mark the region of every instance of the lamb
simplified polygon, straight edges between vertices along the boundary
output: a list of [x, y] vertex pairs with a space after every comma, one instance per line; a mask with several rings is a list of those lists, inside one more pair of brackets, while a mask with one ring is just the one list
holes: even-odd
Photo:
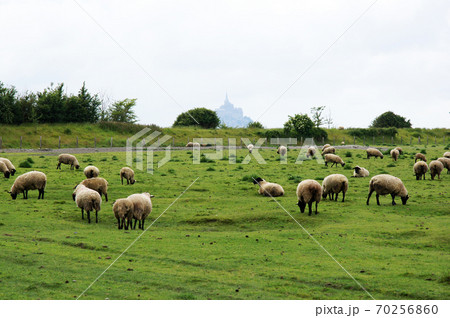
[[11, 174], [10, 170], [8, 168], [4, 162], [2, 161], [0, 161], [0, 172], [3, 173], [5, 178], [9, 178]]
[[98, 177], [100, 173], [98, 168], [94, 166], [88, 166], [84, 169], [84, 173], [87, 179], [88, 178]]
[[438, 175], [438, 179], [440, 179], [440, 175], [443, 170], [444, 170], [444, 166], [442, 162], [437, 160], [434, 160], [430, 162], [429, 169], [430, 169], [431, 179], [434, 180], [434, 178], [437, 174]]
[[[116, 218], [118, 222], [118, 229], [121, 229], [125, 227], [125, 230], [128, 230], [128, 227], [131, 226], [132, 219], [133, 215], [133, 210], [134, 206], [132, 201], [127, 198], [123, 198], [115, 201], [113, 205], [113, 211]], [[126, 218], [127, 222], [125, 224], [125, 220]]]
[[318, 214], [318, 203], [320, 202], [322, 194], [322, 188], [317, 181], [311, 179], [307, 179], [299, 183], [296, 192], [298, 200], [297, 206], [298, 205], [302, 214], [304, 213], [306, 205], [308, 203], [309, 213], [310, 217], [312, 213], [312, 203], [315, 202], [315, 214]]
[[3, 162], [6, 166], [10, 172], [11, 176], [15, 176], [14, 175], [16, 171], [16, 170], [14, 166], [9, 159], [5, 158], [0, 158], [0, 162]]
[[328, 176], [323, 180], [322, 187], [322, 196], [325, 200], [328, 194], [330, 200], [336, 199], [334, 200], [337, 201], [338, 195], [341, 191], [343, 194], [342, 202], [344, 202], [345, 198], [345, 193], [347, 192], [348, 188], [348, 181], [347, 177], [341, 174], [333, 174]]
[[196, 142], [188, 142], [186, 145], [186, 147], [200, 147], [200, 144]]
[[247, 147], [247, 148], [249, 151], [249, 153], [252, 153], [253, 147], [254, 149], [254, 145], [253, 144], [249, 144]]
[[279, 155], [284, 156], [287, 154], [287, 148], [284, 146], [279, 146], [277, 150], [277, 154], [281, 154]]
[[397, 161], [400, 154], [398, 150], [396, 149], [392, 149], [390, 152], [390, 154], [394, 161]]
[[322, 151], [322, 155], [329, 154], [335, 154], [336, 150], [334, 147], [330, 146], [328, 147], [327, 147]]
[[415, 163], [413, 169], [414, 173], [416, 177], [416, 180], [420, 180], [422, 177], [423, 175], [423, 180], [425, 180], [425, 174], [428, 170], [428, 166], [427, 166], [426, 162], [422, 161], [418, 161], [420, 162]]
[[330, 162], [332, 163], [331, 167], [334, 165], [341, 164], [342, 168], [345, 164], [345, 163], [339, 156], [332, 154], [326, 154], [325, 157], [325, 166], [328, 166], [329, 161]]
[[403, 155], [403, 151], [401, 147], [397, 147], [394, 149], [398, 150], [399, 154], [402, 155]]
[[324, 144], [326, 145], [323, 145], [322, 150], [323, 152], [325, 148], [330, 147], [332, 146], [329, 144]]
[[95, 177], [97, 178], [92, 178], [83, 180], [80, 184], [81, 184], [93, 190], [98, 192], [100, 195], [104, 195], [105, 197], [105, 201], [108, 202], [108, 197], [107, 193], [108, 187], [108, 183], [105, 179], [100, 177]]
[[436, 159], [439, 160], [447, 170], [447, 174], [449, 174], [450, 172], [450, 158], [443, 157]]
[[316, 152], [316, 148], [312, 146], [308, 148], [307, 152], [306, 157], [309, 158], [314, 156]]
[[450, 152], [445, 152], [443, 155], [443, 157], [450, 158]]
[[372, 157], [372, 156], [376, 158], [379, 157], [382, 159], [384, 158], [383, 154], [378, 149], [374, 148], [368, 148], [367, 150], [366, 148], [367, 155], [367, 159], [371, 159], [369, 158]]
[[259, 194], [266, 196], [276, 197], [284, 195], [284, 190], [281, 185], [274, 183], [270, 183], [259, 177], [255, 179], [253, 179], [253, 183], [259, 185]]
[[356, 166], [354, 169], [353, 177], [368, 177], [369, 175], [369, 171], [366, 169], [362, 167]]
[[[133, 204], [133, 217], [135, 220], [133, 229], [135, 229], [137, 220], [139, 224], [138, 228], [144, 230], [144, 224], [145, 220], [152, 210], [151, 198], [155, 196], [145, 193], [140, 194], [133, 194], [127, 197]], [[131, 221], [130, 226], [131, 228]]]
[[17, 177], [14, 183], [9, 192], [13, 200], [15, 200], [18, 193], [23, 193], [23, 198], [28, 200], [28, 191], [37, 189], [39, 192], [38, 199], [44, 199], [44, 194], [47, 181], [47, 177], [44, 173], [37, 171], [31, 171], [21, 175]]
[[[84, 211], [88, 212], [87, 213], [88, 221], [89, 224], [91, 222], [90, 217], [90, 212], [94, 210], [96, 211], [96, 223], [98, 223], [98, 211], [100, 211], [101, 207], [102, 200], [100, 195], [98, 192], [91, 189], [81, 184], [76, 186], [75, 192], [75, 199], [77, 206], [81, 209], [82, 215], [82, 219], [84, 219]], [[86, 180], [91, 180], [90, 178]]]
[[60, 169], [61, 171], [61, 164], [67, 164], [71, 166], [70, 168], [72, 171], [74, 167], [77, 169], [81, 168], [80, 167], [79, 163], [76, 157], [72, 155], [68, 154], [60, 154], [58, 157], [58, 162], [57, 169]]
[[123, 186], [123, 179], [125, 178], [127, 182], [127, 185], [136, 183], [135, 182], [134, 176], [134, 172], [131, 168], [127, 167], [123, 167], [120, 171], [120, 175], [122, 184]]
[[417, 160], [421, 160], [425, 162], [427, 162], [425, 155], [421, 153], [417, 153], [415, 156], [415, 162], [417, 162]]
[[400, 196], [402, 201], [402, 205], [406, 205], [407, 200], [409, 199], [408, 192], [405, 187], [402, 181], [397, 177], [386, 174], [375, 175], [370, 181], [369, 188], [369, 193], [366, 204], [369, 205], [369, 200], [373, 192], [376, 191], [377, 205], [380, 205], [379, 198], [380, 195], [385, 195], [390, 194], [392, 198], [392, 205], [396, 205], [395, 200], [395, 196]]

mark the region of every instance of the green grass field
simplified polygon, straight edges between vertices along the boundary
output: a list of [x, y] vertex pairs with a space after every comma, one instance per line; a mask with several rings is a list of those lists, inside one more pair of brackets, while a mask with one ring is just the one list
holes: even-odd
[[[258, 165], [254, 158], [247, 164], [230, 165], [226, 159], [193, 165], [191, 151], [174, 151], [170, 162], [150, 174], [136, 169], [136, 184], [131, 186], [120, 185], [119, 169], [125, 165], [125, 153], [94, 153], [77, 155], [82, 167], [95, 164], [109, 183], [109, 202], [103, 202], [99, 223], [88, 224], [71, 198], [72, 188], [84, 178], [82, 170], [72, 171], [65, 165], [60, 172], [56, 170], [57, 157], [53, 155], [29, 154], [2, 154], [12, 160], [18, 170], [14, 178], [0, 178], [0, 299], [75, 299], [141, 234], [141, 230], [119, 231], [112, 212], [113, 200], [146, 190], [153, 194], [153, 209], [146, 226], [167, 210], [142, 236], [80, 299], [370, 299], [368, 295], [307, 235], [273, 199], [260, 196], [250, 176], [259, 176], [282, 185], [287, 193], [277, 199], [349, 273], [377, 299], [450, 299], [449, 246], [450, 176], [444, 172], [441, 180], [416, 181], [412, 170], [414, 153], [423, 148], [404, 147], [405, 153], [396, 164], [390, 158], [366, 160], [364, 150], [338, 150], [337, 154], [347, 162], [346, 167], [327, 168], [312, 160], [296, 166], [297, 151], [290, 151], [288, 164], [281, 165], [275, 150], [261, 150], [267, 165]], [[350, 186], [344, 203], [326, 200], [319, 203], [319, 214], [310, 216], [299, 213], [295, 191], [299, 181], [311, 178], [321, 182], [330, 173], [342, 173], [349, 177]], [[390, 196], [380, 198], [382, 206], [377, 206], [374, 195], [369, 206], [365, 204], [370, 178], [350, 178], [354, 165], [366, 167], [372, 175], [387, 173], [400, 177], [409, 191], [410, 199], [405, 207], [397, 197], [397, 205], [392, 207]], [[16, 176], [32, 169], [47, 173], [48, 183], [44, 200], [37, 200], [38, 191], [29, 191], [29, 200], [23, 200], [20, 194], [15, 202], [4, 190], [9, 190]], [[426, 147], [428, 162], [444, 153], [444, 147]], [[31, 158], [33, 168], [18, 168], [27, 158]], [[238, 162], [247, 155], [247, 150], [238, 150]], [[173, 204], [175, 199], [197, 178], [196, 182]], [[158, 159], [163, 157], [164, 153], [156, 153]]]

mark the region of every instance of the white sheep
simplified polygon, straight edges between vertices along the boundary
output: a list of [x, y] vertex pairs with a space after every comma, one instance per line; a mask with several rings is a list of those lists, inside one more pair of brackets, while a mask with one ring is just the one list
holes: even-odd
[[390, 154], [394, 161], [397, 161], [400, 154], [398, 150], [396, 149], [392, 149], [390, 152]]
[[392, 198], [392, 205], [396, 205], [395, 200], [395, 196], [400, 196], [404, 206], [409, 198], [408, 193], [402, 181], [397, 177], [386, 174], [375, 175], [370, 181], [369, 188], [369, 193], [366, 204], [369, 205], [369, 200], [373, 192], [376, 191], [377, 205], [380, 205], [379, 198], [380, 195], [385, 195], [390, 194]]
[[330, 146], [326, 147], [322, 152], [322, 155], [329, 154], [335, 154], [336, 150], [334, 147]]
[[276, 183], [270, 183], [259, 177], [255, 179], [253, 179], [253, 183], [259, 185], [259, 194], [266, 196], [276, 197], [284, 195], [284, 190], [281, 185], [280, 185]]
[[445, 152], [443, 155], [443, 157], [450, 158], [450, 152]]
[[98, 223], [98, 211], [100, 211], [101, 207], [102, 200], [100, 194], [96, 191], [89, 188], [81, 184], [76, 186], [75, 192], [75, 199], [77, 206], [81, 209], [82, 215], [82, 219], [84, 219], [84, 211], [87, 211], [88, 223], [90, 223], [90, 212], [95, 210], [96, 214], [96, 223]]
[[330, 162], [332, 163], [331, 167], [334, 165], [341, 164], [342, 168], [345, 164], [345, 163], [338, 155], [330, 154], [326, 154], [324, 158], [325, 158], [325, 166], [328, 166], [329, 161]]
[[326, 145], [323, 145], [322, 150], [323, 152], [325, 148], [330, 147], [332, 146], [329, 144], [324, 144]]
[[403, 151], [401, 147], [397, 147], [394, 149], [398, 150], [399, 154], [402, 155], [403, 155]]
[[345, 199], [345, 195], [347, 191], [349, 186], [347, 177], [341, 174], [331, 174], [324, 179], [322, 185], [322, 196], [325, 200], [328, 194], [330, 200], [334, 200], [337, 201], [339, 192], [343, 193], [342, 203]]
[[93, 190], [98, 192], [100, 195], [104, 195], [105, 197], [105, 201], [108, 202], [108, 197], [107, 193], [108, 187], [108, 183], [105, 179], [100, 177], [95, 177], [97, 178], [92, 178], [83, 180], [80, 184], [81, 184]]
[[135, 182], [134, 176], [134, 172], [131, 168], [127, 167], [123, 167], [120, 171], [120, 175], [122, 184], [123, 186], [123, 179], [125, 178], [127, 182], [127, 186], [129, 184], [134, 184]]
[[4, 162], [2, 161], [0, 161], [0, 172], [3, 173], [3, 174], [5, 178], [9, 178], [11, 174], [10, 170], [8, 168]]
[[0, 158], [0, 162], [3, 162], [7, 167], [10, 172], [11, 176], [15, 176], [14, 175], [16, 171], [15, 167], [14, 166], [9, 159], [5, 158]]
[[72, 171], [74, 167], [77, 169], [81, 168], [80, 167], [79, 163], [76, 157], [72, 155], [68, 154], [60, 154], [58, 157], [58, 162], [57, 169], [60, 169], [61, 171], [61, 164], [67, 164], [71, 166], [70, 168]]
[[310, 146], [307, 151], [306, 157], [309, 158], [314, 156], [316, 152], [316, 148], [312, 146]]
[[431, 160], [429, 167], [431, 177], [432, 181], [437, 174], [438, 178], [439, 179], [440, 179], [440, 175], [443, 170], [444, 170], [444, 166], [442, 162], [437, 160], [433, 160], [432, 162]]
[[252, 151], [254, 147], [254, 145], [250, 143], [247, 147], [247, 148], [250, 154], [251, 152], [252, 154]]
[[[131, 224], [133, 216], [133, 210], [134, 206], [132, 201], [127, 198], [123, 198], [115, 201], [113, 205], [113, 211], [116, 218], [118, 222], [118, 229], [121, 229], [125, 227], [125, 230], [128, 230], [128, 227], [132, 225]], [[124, 221], [127, 220], [127, 222]]]
[[379, 150], [375, 148], [368, 148], [367, 150], [366, 148], [367, 155], [367, 159], [371, 159], [369, 158], [372, 157], [372, 156], [376, 158], [380, 157], [382, 160], [384, 157], [380, 150]]
[[425, 180], [425, 175], [428, 170], [428, 165], [423, 161], [419, 161], [414, 164], [413, 169], [414, 173], [416, 177], [416, 180], [420, 180], [422, 177], [423, 175], [423, 180]]
[[152, 210], [152, 205], [151, 198], [155, 196], [146, 193], [142, 193], [140, 194], [133, 194], [127, 197], [133, 204], [133, 217], [135, 220], [133, 229], [137, 228], [136, 227], [136, 222], [139, 221], [139, 228], [143, 230], [144, 228], [144, 224], [145, 220]]
[[31, 171], [21, 175], [17, 177], [14, 183], [9, 192], [14, 201], [19, 193], [23, 193], [23, 198], [28, 200], [28, 190], [38, 190], [39, 192], [38, 199], [44, 199], [44, 194], [47, 181], [47, 178], [45, 174], [39, 171]]
[[369, 175], [369, 171], [366, 169], [362, 167], [356, 166], [354, 169], [353, 177], [368, 177]]
[[318, 214], [318, 203], [320, 202], [322, 195], [322, 188], [320, 184], [316, 181], [311, 179], [307, 179], [299, 183], [296, 192], [298, 200], [297, 206], [298, 205], [302, 214], [304, 213], [306, 205], [308, 203], [309, 213], [310, 217], [312, 213], [312, 203], [315, 202], [315, 214]]
[[196, 142], [188, 142], [185, 147], [200, 147], [200, 144]]
[[421, 160], [425, 162], [427, 162], [427, 160], [424, 154], [420, 153], [417, 153], [415, 156], [415, 162], [417, 162], [417, 160]]
[[84, 173], [86, 177], [86, 178], [90, 178], [97, 177], [99, 176], [100, 172], [98, 168], [94, 166], [88, 166], [84, 169]]
[[443, 157], [436, 159], [439, 160], [447, 170], [447, 174], [449, 174], [450, 172], [450, 158]]
[[284, 156], [287, 154], [287, 148], [284, 146], [279, 146], [277, 150], [277, 154], [281, 154], [279, 155]]

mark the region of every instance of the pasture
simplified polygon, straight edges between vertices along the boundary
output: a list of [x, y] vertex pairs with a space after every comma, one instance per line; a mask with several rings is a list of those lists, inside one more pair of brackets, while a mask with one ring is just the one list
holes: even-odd
[[[299, 150], [288, 151], [288, 164], [280, 164], [276, 149], [259, 151], [268, 164], [259, 165], [253, 157], [249, 164], [229, 164], [226, 150], [224, 160], [207, 161], [192, 165], [192, 151], [172, 151], [172, 160], [151, 174], [135, 169], [137, 184], [128, 186], [120, 184], [119, 169], [125, 165], [125, 153], [98, 153], [76, 154], [82, 168], [73, 172], [64, 164], [61, 171], [56, 170], [57, 156], [46, 154], [2, 154], [14, 163], [18, 171], [11, 179], [0, 178], [0, 299], [75, 299], [141, 234], [143, 230], [118, 230], [112, 211], [113, 201], [133, 193], [148, 192], [154, 195], [152, 212], [146, 222], [146, 227], [167, 210], [142, 236], [80, 299], [371, 299], [292, 219], [272, 198], [260, 196], [251, 178], [257, 176], [284, 186], [285, 195], [276, 199], [349, 273], [377, 299], [450, 299], [449, 248], [450, 174], [443, 173], [441, 180], [431, 180], [428, 173], [425, 181], [416, 181], [413, 174], [414, 154], [425, 147], [403, 147], [405, 152], [396, 163], [386, 154], [384, 159], [365, 159], [365, 150], [337, 150], [347, 166], [328, 168], [312, 160], [294, 165]], [[350, 179], [345, 203], [325, 200], [319, 203], [319, 215], [301, 214], [297, 205], [296, 188], [300, 181], [311, 178], [321, 182], [330, 173], [342, 173]], [[103, 201], [98, 224], [83, 219], [71, 196], [73, 187], [84, 179], [83, 168], [91, 164], [97, 166], [109, 183], [109, 202]], [[368, 207], [366, 203], [370, 177], [381, 173], [389, 173], [402, 179], [411, 196], [405, 207], [397, 197], [397, 205], [392, 207], [390, 196], [381, 197], [381, 206], [377, 206], [374, 194]], [[17, 176], [32, 169], [47, 173], [48, 181], [44, 200], [37, 200], [38, 191], [30, 191], [25, 201], [20, 194], [14, 202], [7, 192]], [[427, 146], [428, 162], [446, 152], [443, 146]], [[369, 178], [350, 178], [356, 164], [370, 170]], [[249, 151], [243, 149], [237, 151], [237, 162], [242, 161]], [[195, 183], [175, 202], [176, 198], [196, 179]], [[27, 160], [31, 168], [18, 167]], [[164, 153], [155, 153], [155, 162]]]

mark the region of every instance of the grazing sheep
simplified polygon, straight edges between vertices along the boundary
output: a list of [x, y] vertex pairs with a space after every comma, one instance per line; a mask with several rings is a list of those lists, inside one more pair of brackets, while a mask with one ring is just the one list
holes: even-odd
[[200, 147], [200, 144], [196, 142], [188, 142], [186, 145], [186, 147]]
[[310, 217], [312, 213], [312, 203], [315, 202], [315, 214], [318, 214], [317, 206], [321, 199], [322, 193], [322, 188], [317, 181], [311, 179], [307, 179], [299, 183], [296, 192], [298, 200], [297, 206], [298, 205], [302, 214], [304, 213], [306, 205], [308, 203], [309, 213]]
[[396, 149], [392, 149], [390, 152], [390, 154], [394, 161], [397, 161], [400, 154], [398, 150]]
[[16, 171], [15, 167], [14, 166], [9, 159], [5, 158], [0, 158], [0, 162], [3, 162], [7, 167], [10, 172], [11, 176], [15, 176], [14, 175]]
[[397, 147], [394, 149], [398, 150], [399, 154], [402, 155], [403, 155], [403, 151], [401, 147]]
[[249, 151], [249, 153], [252, 153], [253, 147], [254, 149], [254, 145], [253, 144], [249, 144], [247, 147], [247, 148]]
[[334, 165], [341, 164], [341, 166], [344, 166], [345, 164], [343, 160], [338, 156], [333, 154], [326, 154], [325, 157], [325, 166], [328, 166], [329, 161], [330, 162], [332, 163], [331, 168]]
[[309, 158], [314, 156], [316, 152], [316, 148], [312, 146], [308, 148], [307, 152], [306, 157]]
[[336, 199], [334, 200], [337, 201], [339, 192], [343, 193], [342, 203], [345, 199], [345, 193], [347, 192], [348, 188], [348, 181], [347, 177], [341, 174], [333, 174], [328, 176], [323, 180], [322, 187], [322, 196], [325, 200], [328, 194], [330, 200]]
[[439, 160], [447, 170], [447, 174], [449, 174], [450, 172], [450, 158], [443, 157], [436, 159]]
[[324, 149], [328, 148], [326, 147], [331, 147], [331, 145], [329, 144], [325, 144], [324, 146], [323, 144], [322, 151], [324, 151]]
[[328, 147], [327, 147], [322, 151], [322, 155], [329, 154], [335, 154], [336, 150], [334, 147], [330, 146]]
[[[132, 225], [131, 224], [133, 216], [133, 208], [134, 206], [132, 201], [127, 198], [123, 198], [115, 201], [113, 205], [113, 211], [116, 218], [118, 222], [118, 229], [121, 229], [125, 227], [125, 230], [128, 230], [128, 227]], [[127, 222], [124, 222], [126, 218]]]
[[9, 178], [11, 174], [10, 170], [8, 168], [4, 162], [2, 161], [0, 161], [0, 172], [3, 173], [5, 178]]
[[345, 142], [343, 141], [342, 140], [341, 145], [345, 145]]
[[98, 177], [100, 173], [98, 168], [94, 166], [88, 166], [84, 169], [84, 173], [87, 179], [88, 178]]
[[404, 206], [409, 198], [408, 193], [403, 183], [399, 178], [386, 174], [375, 175], [370, 181], [369, 188], [369, 193], [366, 204], [369, 205], [369, 200], [371, 196], [374, 191], [376, 192], [377, 205], [380, 205], [379, 198], [380, 195], [385, 195], [390, 194], [392, 198], [392, 205], [396, 205], [395, 200], [395, 196], [400, 196]]
[[415, 162], [417, 162], [417, 160], [421, 160], [425, 162], [427, 162], [425, 155], [421, 153], [417, 153], [415, 156]]
[[369, 171], [366, 169], [362, 167], [356, 166], [354, 169], [353, 177], [368, 177], [369, 175]]
[[416, 180], [420, 180], [422, 177], [423, 175], [423, 180], [425, 180], [425, 174], [428, 170], [428, 166], [427, 166], [426, 162], [422, 161], [418, 161], [420, 162], [415, 163], [413, 169], [414, 173], [416, 177]]
[[17, 177], [14, 183], [9, 192], [13, 200], [15, 200], [18, 193], [23, 193], [23, 198], [28, 200], [28, 191], [37, 189], [39, 192], [38, 199], [44, 199], [44, 193], [47, 181], [47, 177], [44, 173], [37, 171], [31, 171], [21, 175]]
[[81, 184], [93, 190], [98, 192], [100, 195], [104, 195], [105, 197], [105, 201], [108, 202], [108, 197], [107, 193], [108, 187], [108, 183], [105, 179], [100, 177], [95, 177], [97, 178], [92, 178], [83, 180], [80, 184]]
[[81, 184], [76, 186], [75, 192], [75, 199], [77, 206], [81, 209], [82, 215], [82, 219], [84, 219], [84, 211], [87, 211], [88, 223], [90, 223], [90, 212], [94, 210], [96, 211], [96, 223], [98, 223], [98, 211], [100, 211], [101, 207], [102, 200], [100, 195], [98, 192], [91, 189]]
[[281, 185], [274, 183], [270, 183], [259, 177], [255, 179], [253, 179], [253, 183], [259, 185], [259, 194], [266, 196], [276, 197], [284, 195], [284, 190]]
[[[139, 224], [138, 228], [144, 230], [144, 224], [145, 220], [152, 210], [151, 198], [155, 196], [145, 193], [140, 194], [133, 194], [127, 197], [133, 204], [133, 217], [135, 220], [133, 229], [135, 229], [137, 220]], [[130, 226], [131, 228], [131, 221]]]
[[57, 169], [60, 169], [61, 171], [61, 164], [67, 164], [71, 166], [70, 168], [72, 171], [74, 167], [79, 170], [80, 166], [76, 157], [72, 155], [68, 154], [60, 154], [58, 157], [58, 162]]
[[434, 161], [431, 161], [429, 166], [431, 178], [433, 180], [436, 175], [438, 175], [438, 179], [440, 179], [440, 175], [443, 170], [444, 170], [444, 166], [442, 162], [437, 160], [432, 160]]
[[443, 157], [450, 158], [450, 152], [445, 152], [443, 155]]
[[134, 184], [135, 182], [134, 176], [134, 172], [131, 168], [127, 167], [123, 167], [120, 171], [120, 175], [122, 184], [123, 186], [123, 179], [125, 178], [127, 182], [127, 186], [129, 184]]
[[277, 150], [277, 154], [280, 154], [281, 156], [285, 156], [287, 152], [287, 148], [284, 146], [279, 146]]
[[371, 159], [369, 158], [373, 156], [374, 158], [380, 157], [382, 160], [384, 157], [380, 150], [379, 150], [375, 148], [368, 148], [367, 150], [366, 148], [367, 155], [367, 159]]

